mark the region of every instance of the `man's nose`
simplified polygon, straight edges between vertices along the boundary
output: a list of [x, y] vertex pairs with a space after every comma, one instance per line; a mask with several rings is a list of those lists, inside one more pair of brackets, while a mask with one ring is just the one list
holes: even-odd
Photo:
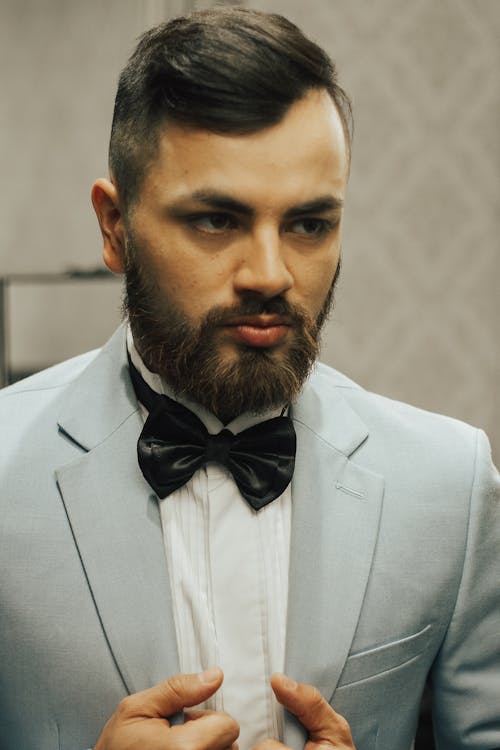
[[240, 262], [234, 277], [234, 285], [237, 294], [254, 293], [266, 298], [271, 298], [282, 294], [291, 288], [293, 284], [293, 277], [286, 263], [285, 250], [278, 230], [273, 227], [265, 227], [260, 229], [255, 229], [245, 242]]

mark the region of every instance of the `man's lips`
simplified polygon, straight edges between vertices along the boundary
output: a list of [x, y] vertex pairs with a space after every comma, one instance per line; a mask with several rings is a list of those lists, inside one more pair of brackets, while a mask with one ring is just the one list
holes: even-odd
[[273, 314], [260, 314], [262, 315], [242, 316], [227, 321], [223, 326], [226, 332], [235, 340], [248, 346], [265, 348], [275, 346], [281, 343], [286, 337], [292, 325], [289, 317]]

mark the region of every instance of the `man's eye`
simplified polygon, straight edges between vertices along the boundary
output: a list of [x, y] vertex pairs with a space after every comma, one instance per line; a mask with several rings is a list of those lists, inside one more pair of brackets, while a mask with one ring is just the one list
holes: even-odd
[[234, 229], [237, 224], [234, 218], [227, 214], [221, 213], [212, 213], [208, 214], [196, 215], [189, 218], [189, 224], [195, 229], [199, 231], [211, 234], [223, 233], [223, 232]]
[[311, 218], [305, 218], [303, 219], [297, 220], [290, 225], [289, 231], [296, 234], [314, 238], [323, 236], [333, 229], [333, 223], [327, 219]]

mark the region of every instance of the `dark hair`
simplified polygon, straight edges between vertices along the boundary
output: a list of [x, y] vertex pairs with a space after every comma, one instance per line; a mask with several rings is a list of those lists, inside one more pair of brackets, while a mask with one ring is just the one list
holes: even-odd
[[327, 54], [288, 20], [279, 15], [237, 7], [217, 7], [174, 19], [155, 27], [143, 35], [120, 76], [115, 105], [110, 143], [110, 169], [119, 191], [124, 212], [138, 196], [147, 167], [156, 157], [160, 127], [170, 120], [218, 133], [244, 134], [258, 131], [279, 122], [292, 104], [300, 99], [311, 89], [326, 89], [336, 105], [343, 124], [348, 150], [351, 142], [352, 118], [349, 98], [337, 83], [335, 66]]

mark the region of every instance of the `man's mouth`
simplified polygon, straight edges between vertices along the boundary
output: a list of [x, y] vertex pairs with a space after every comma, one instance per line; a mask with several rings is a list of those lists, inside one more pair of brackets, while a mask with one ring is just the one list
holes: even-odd
[[292, 326], [291, 320], [285, 316], [274, 314], [262, 314], [258, 315], [241, 316], [228, 320], [223, 326], [226, 332], [234, 340], [247, 346], [262, 348], [268, 348], [276, 346], [283, 342], [287, 336]]

